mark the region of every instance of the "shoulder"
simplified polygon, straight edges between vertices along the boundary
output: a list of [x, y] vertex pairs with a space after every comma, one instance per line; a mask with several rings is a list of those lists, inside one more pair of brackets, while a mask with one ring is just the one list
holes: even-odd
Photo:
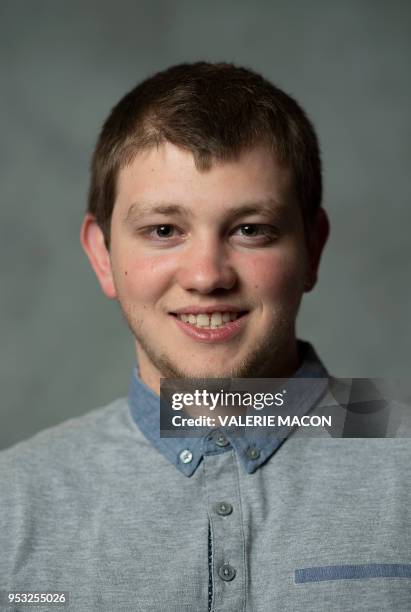
[[109, 495], [115, 481], [129, 481], [132, 475], [141, 480], [141, 473], [145, 471], [149, 444], [131, 418], [127, 399], [119, 399], [106, 406], [42, 431], [27, 440], [16, 444], [0, 453], [0, 523], [4, 528], [0, 538], [1, 545], [11, 550], [22, 534], [28, 534], [31, 525], [40, 525], [44, 532], [60, 521], [64, 523], [84, 514], [101, 494]]
[[27, 481], [39, 481], [50, 478], [53, 474], [80, 471], [84, 471], [87, 465], [89, 469], [97, 462], [110, 454], [110, 448], [122, 445], [127, 445], [127, 441], [135, 444], [142, 436], [132, 422], [126, 398], [121, 398], [104, 407], [93, 410], [82, 416], [70, 419], [56, 426], [51, 427], [36, 434], [27, 440], [18, 443], [7, 449], [0, 452], [0, 485], [8, 481], [10, 486], [17, 487]]

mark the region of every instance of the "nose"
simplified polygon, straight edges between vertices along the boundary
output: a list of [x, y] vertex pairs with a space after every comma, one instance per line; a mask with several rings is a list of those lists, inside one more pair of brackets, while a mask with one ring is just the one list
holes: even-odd
[[192, 245], [189, 251], [184, 253], [184, 259], [180, 268], [179, 281], [180, 285], [187, 291], [195, 291], [202, 294], [207, 294], [219, 290], [230, 290], [235, 286], [237, 279], [237, 275], [224, 246], [219, 244], [218, 240], [208, 239]]

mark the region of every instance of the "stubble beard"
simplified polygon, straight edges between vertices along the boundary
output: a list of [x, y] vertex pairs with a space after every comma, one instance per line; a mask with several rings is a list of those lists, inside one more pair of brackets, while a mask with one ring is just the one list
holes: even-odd
[[199, 378], [250, 378], [281, 377], [287, 375], [287, 359], [290, 353], [290, 346], [295, 345], [295, 317], [291, 319], [283, 313], [276, 313], [271, 326], [264, 337], [255, 344], [239, 363], [222, 370], [207, 369], [192, 371], [179, 367], [167, 352], [158, 350], [147, 340], [147, 336], [141, 332], [142, 326], [141, 322], [136, 321], [130, 312], [125, 309], [124, 305], [118, 302], [123, 316], [138, 346], [145, 354], [148, 360], [160, 373], [162, 378], [178, 378], [182, 379]]

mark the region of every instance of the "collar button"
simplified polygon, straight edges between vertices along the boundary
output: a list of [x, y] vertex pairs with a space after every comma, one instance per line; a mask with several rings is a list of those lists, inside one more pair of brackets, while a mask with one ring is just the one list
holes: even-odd
[[229, 445], [229, 442], [224, 433], [220, 432], [216, 432], [216, 434], [214, 436], [214, 441], [217, 446], [221, 447], [225, 447]]
[[260, 454], [260, 452], [258, 448], [254, 447], [249, 447], [246, 453], [248, 458], [252, 460], [255, 460], [259, 458]]
[[180, 461], [185, 464], [189, 463], [192, 461], [193, 455], [191, 451], [187, 449], [184, 449], [184, 450], [180, 452], [179, 457]]

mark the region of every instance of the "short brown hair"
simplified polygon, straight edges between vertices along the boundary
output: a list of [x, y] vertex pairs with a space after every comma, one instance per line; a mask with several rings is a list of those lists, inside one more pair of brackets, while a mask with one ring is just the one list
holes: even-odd
[[138, 152], [167, 141], [192, 152], [198, 170], [207, 170], [215, 160], [235, 159], [243, 151], [261, 143], [267, 144], [280, 162], [289, 166], [293, 172], [294, 188], [301, 207], [306, 230], [321, 203], [322, 193], [321, 163], [318, 141], [313, 126], [302, 109], [295, 100], [254, 71], [226, 63], [198, 62], [173, 66], [146, 79], [125, 95], [113, 109], [104, 124], [93, 155], [88, 210], [96, 219], [104, 234], [106, 246], [109, 247], [111, 218], [116, 195], [116, 183], [119, 170], [132, 161]]

